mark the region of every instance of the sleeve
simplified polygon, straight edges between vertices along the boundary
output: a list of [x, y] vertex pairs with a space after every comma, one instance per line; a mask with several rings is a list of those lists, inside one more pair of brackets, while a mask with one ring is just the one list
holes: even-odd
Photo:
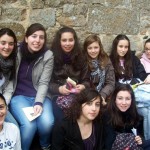
[[86, 88], [89, 87], [90, 87], [90, 72], [88, 68], [88, 63], [87, 65], [86, 61], [84, 61], [85, 63], [84, 62], [81, 68], [80, 79], [80, 84], [83, 84]]
[[14, 148], [16, 150], [21, 150], [21, 141], [20, 132], [17, 126], [16, 125], [13, 132], [16, 131], [16, 144]]
[[105, 150], [111, 150], [113, 142], [114, 142], [116, 137], [116, 133], [114, 129], [108, 122], [108, 116], [104, 115], [103, 115], [102, 119], [104, 128], [104, 140]]
[[43, 63], [43, 68], [42, 73], [38, 82], [37, 94], [36, 95], [35, 102], [39, 102], [43, 103], [44, 100], [47, 94], [48, 89], [50, 80], [51, 78], [53, 67], [54, 58], [52, 52], [48, 50], [48, 53], [45, 53], [44, 57], [45, 57], [43, 61], [44, 65]]
[[10, 81], [9, 82], [6, 86], [5, 88], [4, 86], [4, 90], [3, 88], [2, 93], [6, 100], [7, 106], [9, 104], [14, 91], [14, 82], [12, 80]]
[[105, 80], [104, 86], [103, 87], [100, 92], [101, 96], [105, 99], [109, 96], [110, 96], [110, 95], [113, 91], [115, 87], [115, 75], [113, 66], [111, 62], [112, 61], [109, 61], [106, 67]]
[[54, 126], [54, 128], [52, 134], [52, 143], [51, 150], [63, 150], [64, 148], [65, 134], [67, 129], [64, 127], [63, 122], [62, 120], [62, 122]]
[[140, 78], [143, 82], [147, 76], [146, 72], [145, 71], [144, 67], [140, 61], [135, 55], [134, 57], [133, 64], [134, 62], [133, 68], [134, 66], [133, 71], [133, 77], [138, 78]]

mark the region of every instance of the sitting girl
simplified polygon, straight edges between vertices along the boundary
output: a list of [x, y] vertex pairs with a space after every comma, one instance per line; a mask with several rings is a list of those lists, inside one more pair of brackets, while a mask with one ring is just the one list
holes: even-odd
[[110, 60], [108, 56], [104, 50], [100, 39], [96, 34], [95, 36], [94, 34], [87, 37], [84, 42], [84, 52], [86, 57], [86, 61], [87, 61], [91, 76], [90, 78], [91, 86], [95, 88], [101, 95], [103, 100], [103, 105], [107, 104], [106, 103], [105, 100], [107, 100], [109, 98], [115, 87], [115, 78], [114, 69]]
[[144, 52], [141, 59], [140, 60], [143, 65], [145, 69], [146, 73], [150, 73], [150, 38], [147, 40], [146, 41], [144, 45]]
[[[108, 106], [107, 110], [104, 114], [102, 118], [103, 118], [105, 138], [105, 144], [106, 150], [112, 150], [110, 149], [114, 146], [113, 144], [115, 141], [117, 136], [122, 133], [131, 133], [131, 136], [133, 133], [133, 137], [135, 136], [131, 144], [131, 148], [129, 144], [129, 149], [135, 149], [132, 146], [134, 145], [135, 146], [140, 149], [141, 146], [144, 150], [149, 150], [150, 148], [150, 141], [142, 141], [143, 130], [142, 125], [142, 119], [140, 115], [138, 113], [136, 107], [135, 99], [133, 91], [129, 84], [122, 84], [118, 86], [117, 86], [113, 94], [110, 102]], [[137, 131], [137, 134], [134, 135], [132, 130], [134, 127]], [[122, 147], [121, 147], [121, 150], [124, 148]], [[118, 147], [117, 150], [120, 150]], [[123, 140], [127, 140], [129, 139], [125, 139]]]
[[87, 88], [88, 89], [83, 90], [76, 98], [72, 104], [72, 106], [68, 109], [67, 118], [63, 119], [60, 123], [55, 126], [54, 129], [52, 139], [52, 150], [102, 150], [103, 148], [103, 134], [102, 125], [100, 119], [100, 112], [102, 100], [99, 94], [96, 90]]
[[0, 149], [11, 150], [9, 149], [14, 150], [21, 150], [20, 133], [20, 132], [17, 126], [12, 123], [4, 122], [7, 112], [7, 106], [6, 101], [2, 94], [0, 94]]

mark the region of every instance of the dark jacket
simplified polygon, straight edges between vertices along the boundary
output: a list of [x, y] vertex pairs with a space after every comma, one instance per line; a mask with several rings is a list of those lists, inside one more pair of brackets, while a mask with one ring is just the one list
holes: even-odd
[[131, 57], [132, 55], [131, 59], [132, 57], [133, 72], [133, 78], [140, 78], [143, 82], [147, 76], [146, 72], [145, 71], [144, 67], [137, 56], [136, 57], [134, 52], [133, 51]]
[[[63, 119], [61, 123], [56, 125], [54, 128], [52, 139], [52, 149], [50, 150], [84, 150], [84, 144], [81, 135], [79, 127], [77, 123], [77, 122], [70, 121], [67, 119]], [[103, 128], [101, 122], [96, 122], [94, 123], [95, 129], [95, 134], [94, 132], [96, 139], [96, 144], [94, 150], [103, 150], [103, 143], [104, 145], [103, 138]]]
[[[75, 81], [76, 81], [77, 84], [82, 84], [86, 87], [89, 87], [90, 85], [90, 74], [88, 70], [88, 66], [84, 60], [83, 63], [82, 63], [80, 68], [81, 68], [80, 70], [76, 70], [74, 69], [72, 64], [62, 64], [62, 65], [59, 69], [56, 67], [54, 67], [53, 73], [52, 76], [52, 80], [51, 78], [49, 89], [50, 89], [50, 93], [55, 95], [56, 94], [60, 94], [59, 91], [59, 86], [61, 86], [65, 84], [66, 84], [66, 79], [69, 77]], [[55, 64], [53, 65], [55, 66]]]
[[[124, 127], [115, 127], [112, 125], [111, 124], [109, 121], [110, 119], [110, 114], [109, 116], [108, 112], [106, 112], [103, 114], [102, 121], [103, 119], [104, 131], [104, 136], [105, 146], [105, 150], [111, 150], [112, 146], [112, 145], [114, 142], [118, 133], [133, 133], [131, 129], [133, 128], [133, 126], [127, 126], [125, 122], [124, 125]], [[141, 116], [141, 119], [134, 127], [135, 128], [137, 129], [137, 135], [141, 135], [139, 136], [143, 137], [143, 120]], [[124, 114], [124, 119], [127, 118], [126, 114], [125, 116]]]

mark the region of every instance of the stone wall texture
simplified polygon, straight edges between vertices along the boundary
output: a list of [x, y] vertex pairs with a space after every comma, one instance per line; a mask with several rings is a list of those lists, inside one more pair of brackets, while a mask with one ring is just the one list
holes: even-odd
[[122, 33], [127, 35], [131, 41], [131, 46], [132, 50], [136, 50], [138, 52], [142, 51], [143, 47], [143, 42], [145, 41], [146, 37], [150, 35], [150, 0], [0, 0], [0, 28], [7, 27], [11, 28], [17, 35], [18, 41], [22, 41], [26, 28], [31, 24], [36, 22], [40, 23], [44, 25], [47, 31], [48, 39], [48, 44], [50, 45], [54, 35], [59, 28], [65, 25], [72, 27], [75, 29], [81, 42], [82, 43], [86, 37], [90, 34], [95, 33], [100, 36], [104, 47], [105, 51], [109, 53], [112, 42], [116, 35]]

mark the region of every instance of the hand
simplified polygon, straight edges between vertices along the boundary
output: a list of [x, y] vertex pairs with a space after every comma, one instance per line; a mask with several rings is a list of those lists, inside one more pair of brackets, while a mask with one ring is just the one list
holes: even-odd
[[139, 146], [140, 145], [142, 144], [142, 140], [140, 136], [135, 136], [135, 140]]
[[100, 96], [102, 97], [102, 104], [103, 106], [107, 105], [107, 103], [104, 98], [105, 97]]
[[145, 84], [150, 84], [150, 75], [148, 75], [144, 81]]
[[36, 105], [33, 107], [34, 111], [34, 116], [36, 116], [38, 114], [42, 113], [43, 108], [41, 107], [43, 106], [37, 105]]
[[75, 88], [77, 92], [78, 93], [79, 93], [86, 88], [85, 87], [83, 84], [78, 84], [78, 86], [77, 84]]
[[63, 95], [68, 95], [72, 92], [70, 90], [66, 88], [66, 85], [62, 85], [64, 86], [60, 86], [59, 89], [59, 93]]

